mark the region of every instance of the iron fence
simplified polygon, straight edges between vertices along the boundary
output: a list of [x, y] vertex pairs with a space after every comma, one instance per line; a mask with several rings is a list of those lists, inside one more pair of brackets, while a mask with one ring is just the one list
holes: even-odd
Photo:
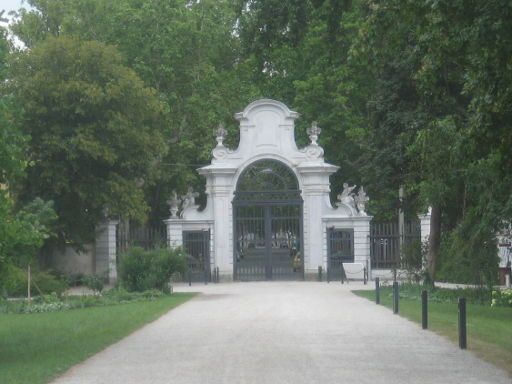
[[377, 269], [393, 269], [403, 267], [409, 260], [421, 258], [421, 240], [420, 225], [419, 221], [411, 220], [404, 223], [403, 245], [401, 250], [399, 228], [397, 222], [389, 222], [371, 223], [370, 230], [370, 253], [372, 268]]

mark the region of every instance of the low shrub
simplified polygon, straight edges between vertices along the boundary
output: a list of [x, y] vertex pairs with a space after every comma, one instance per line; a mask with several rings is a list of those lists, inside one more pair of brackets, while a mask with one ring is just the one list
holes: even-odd
[[[68, 283], [63, 279], [58, 277], [47, 271], [41, 271], [33, 270], [31, 274], [31, 290], [33, 295], [48, 294], [55, 293], [59, 296], [68, 289]], [[3, 285], [5, 290], [4, 295], [11, 297], [26, 297], [27, 293], [27, 289], [28, 279], [26, 271], [16, 266], [11, 266], [9, 269]]]
[[512, 289], [501, 290], [496, 290], [492, 292], [492, 297], [491, 306], [496, 307], [512, 307]]
[[82, 281], [83, 284], [90, 289], [95, 293], [101, 293], [104, 287], [104, 280], [101, 278], [95, 275], [85, 275], [87, 276], [83, 276]]
[[186, 269], [186, 262], [185, 255], [181, 249], [175, 249], [163, 248], [145, 251], [143, 248], [135, 247], [128, 250], [125, 254], [121, 256], [120, 269], [120, 283], [127, 291], [145, 291], [153, 289], [165, 292], [169, 290], [168, 286], [171, 276], [176, 273], [184, 273]]

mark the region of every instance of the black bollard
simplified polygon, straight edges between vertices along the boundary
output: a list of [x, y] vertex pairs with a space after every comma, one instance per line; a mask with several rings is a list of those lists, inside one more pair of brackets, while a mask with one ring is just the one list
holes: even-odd
[[192, 278], [190, 268], [188, 271], [188, 280], [189, 286], [191, 286]]
[[375, 280], [375, 300], [376, 304], [380, 304], [380, 281], [379, 277], [376, 277]]
[[364, 285], [368, 284], [367, 283], [367, 270], [365, 266], [363, 272]]
[[458, 321], [459, 341], [459, 345], [460, 349], [467, 349], [467, 338], [466, 315], [466, 298], [458, 298]]
[[422, 329], [427, 329], [428, 327], [428, 294], [426, 290], [423, 290], [421, 294], [422, 308]]
[[318, 281], [321, 282], [322, 280], [322, 266], [318, 266]]
[[399, 310], [399, 286], [397, 281], [393, 282], [393, 312], [394, 314], [398, 314]]

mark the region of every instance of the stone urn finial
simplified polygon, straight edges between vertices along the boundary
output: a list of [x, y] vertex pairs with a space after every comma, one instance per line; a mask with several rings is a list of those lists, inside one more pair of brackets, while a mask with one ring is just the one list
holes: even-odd
[[310, 145], [316, 146], [318, 145], [317, 141], [320, 134], [321, 133], [321, 129], [316, 121], [313, 121], [311, 127], [307, 129], [307, 133], [311, 142]]
[[223, 146], [223, 142], [227, 136], [227, 132], [228, 133], [223, 124], [224, 123], [220, 123], [215, 133], [216, 135], [217, 145], [218, 147], [222, 147]]
[[178, 218], [177, 213], [179, 210], [179, 206], [181, 202], [181, 201], [178, 197], [177, 193], [173, 190], [171, 194], [171, 198], [167, 201], [170, 207], [171, 218]]

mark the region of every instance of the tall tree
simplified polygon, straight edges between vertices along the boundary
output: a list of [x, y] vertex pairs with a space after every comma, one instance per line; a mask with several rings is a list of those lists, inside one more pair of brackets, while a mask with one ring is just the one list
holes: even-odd
[[17, 105], [24, 105], [20, 122], [22, 131], [30, 137], [28, 156], [27, 178], [19, 194], [26, 202], [37, 196], [54, 201], [59, 218], [58, 234], [62, 241], [81, 244], [94, 238], [94, 226], [107, 209], [111, 215], [142, 219], [147, 212], [147, 207], [141, 187], [145, 180], [151, 177], [155, 163], [166, 153], [161, 130], [161, 124], [165, 106], [158, 98], [154, 90], [146, 87], [137, 75], [123, 64], [123, 59], [115, 48], [104, 44], [65, 37], [49, 37], [30, 50], [19, 53], [13, 62], [12, 87]]
[[200, 180], [195, 170], [198, 166], [209, 162], [214, 144], [213, 132], [221, 121], [226, 122], [230, 135], [228, 142], [236, 144], [238, 132], [231, 114], [259, 95], [244, 74], [245, 70], [238, 59], [239, 42], [233, 28], [236, 22], [232, 1], [222, 0], [190, 1], [186, 0], [160, 1], [120, 0], [115, 2], [104, 0], [83, 0], [71, 2], [63, 0], [29, 0], [32, 11], [23, 11], [13, 27], [14, 33], [29, 46], [36, 46], [48, 36], [55, 35], [67, 36], [72, 35], [116, 45], [126, 58], [126, 64], [134, 70], [147, 85], [156, 89], [160, 98], [167, 103], [169, 111], [162, 125], [169, 150], [160, 163], [154, 180], [146, 183], [147, 200], [151, 204], [153, 221], [159, 222], [168, 216], [166, 201], [172, 189], [184, 192], [189, 184], [199, 186]]
[[18, 128], [16, 124], [16, 117], [18, 110], [11, 95], [6, 88], [7, 65], [10, 48], [7, 38], [7, 34], [5, 28], [0, 28], [0, 290], [4, 287], [5, 278], [12, 266], [24, 266], [34, 259], [43, 242], [52, 232], [52, 223], [55, 217], [51, 202], [45, 202], [38, 198], [35, 199], [24, 206], [18, 203], [12, 187], [22, 180], [27, 162], [25, 156], [27, 138]]

